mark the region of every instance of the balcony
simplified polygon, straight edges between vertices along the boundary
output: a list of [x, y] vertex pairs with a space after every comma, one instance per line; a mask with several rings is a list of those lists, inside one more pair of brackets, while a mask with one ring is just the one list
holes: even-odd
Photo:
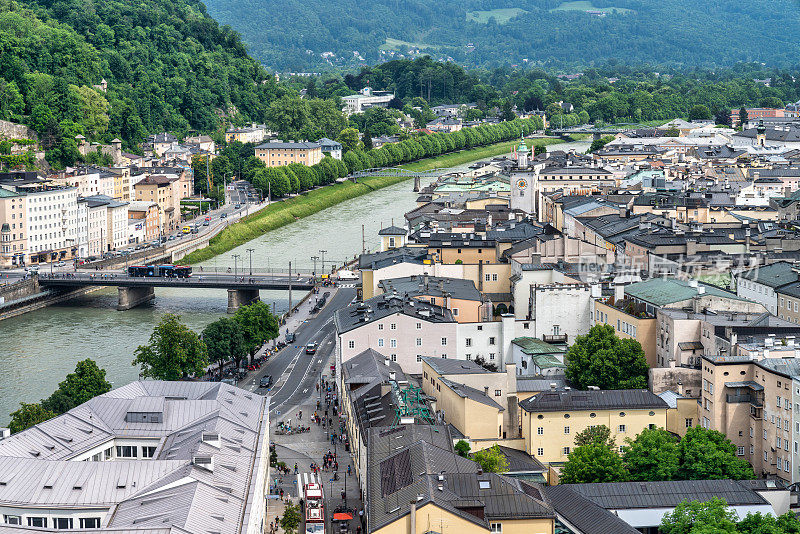
[[561, 343], [566, 344], [568, 340], [567, 334], [562, 334], [558, 335], [542, 335], [542, 341], [547, 342], [545, 343], [559, 344]]
[[729, 394], [726, 397], [726, 403], [749, 403], [753, 406], [759, 408], [763, 406], [762, 402], [755, 396], [750, 394], [733, 395]]

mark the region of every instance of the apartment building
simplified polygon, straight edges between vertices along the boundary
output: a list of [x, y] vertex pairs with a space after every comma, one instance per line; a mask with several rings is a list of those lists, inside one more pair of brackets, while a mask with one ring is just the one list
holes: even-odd
[[[134, 224], [134, 231], [142, 231], [142, 237], [144, 241], [150, 241], [159, 238], [160, 234], [159, 222], [160, 218], [159, 213], [159, 207], [156, 202], [144, 201], [131, 201], [128, 206], [128, 211], [129, 225]], [[141, 225], [141, 229], [135, 227]]]
[[26, 196], [0, 188], [0, 267], [13, 267], [25, 264], [27, 243], [26, 234], [26, 211], [25, 204]]
[[77, 189], [73, 187], [66, 187], [62, 188], [45, 186], [30, 188], [25, 192], [26, 197], [28, 252], [28, 263], [37, 263], [70, 259], [76, 258], [78, 251], [77, 243], [78, 233], [77, 223], [78, 219]]
[[334, 321], [338, 338], [337, 369], [343, 363], [370, 348], [377, 350], [399, 364], [405, 373], [422, 374], [422, 357], [429, 356], [448, 358], [457, 358], [456, 329], [457, 323], [448, 309], [411, 298], [392, 294], [374, 297], [359, 304], [354, 304], [335, 312]]
[[263, 141], [267, 135], [267, 131], [265, 125], [256, 125], [255, 123], [250, 126], [241, 128], [228, 129], [225, 133], [226, 143], [230, 143], [236, 141], [244, 144], [251, 143], [257, 143]]
[[135, 200], [139, 201], [154, 202], [159, 206], [161, 233], [167, 233], [176, 229], [180, 224], [180, 200], [185, 197], [185, 185], [180, 175], [169, 173], [162, 174], [158, 173], [148, 174], [136, 181], [134, 186]]
[[591, 426], [606, 425], [611, 431], [611, 436], [621, 448], [627, 438], [633, 438], [646, 428], [667, 428], [667, 403], [651, 391], [643, 390], [631, 390], [545, 391], [519, 402], [522, 413], [522, 435], [525, 441], [525, 451], [544, 463], [563, 464], [574, 446], [575, 435]]
[[780, 261], [767, 265], [759, 266], [736, 273], [736, 291], [738, 296], [761, 303], [770, 313], [780, 316], [786, 316], [797, 311], [785, 308], [785, 301], [786, 295], [784, 295], [784, 302], [779, 302], [779, 296], [777, 292], [781, 286], [800, 281], [800, 272], [796, 266], [786, 261]]
[[423, 357], [422, 390], [429, 396], [435, 399], [433, 407], [441, 419], [452, 425], [473, 444], [473, 449], [482, 448], [477, 444], [486, 439], [490, 445], [499, 440], [519, 437], [519, 412], [516, 391], [516, 370], [513, 364], [507, 365], [502, 372], [492, 372], [470, 360], [457, 360], [429, 357]]
[[643, 305], [638, 306], [631, 300], [609, 298], [605, 300], [598, 299], [594, 300], [594, 309], [592, 313], [593, 324], [604, 324], [612, 326], [617, 336], [624, 339], [633, 339], [640, 342], [649, 366], [653, 367], [657, 365], [656, 342], [656, 318], [652, 313], [648, 313]]
[[704, 356], [702, 361], [703, 383], [701, 405], [698, 409], [701, 425], [722, 432], [736, 445], [736, 454], [750, 462], [759, 477], [778, 478], [789, 484], [800, 481], [800, 415], [800, 358], [767, 356], [755, 361], [751, 356]]
[[293, 142], [271, 141], [255, 147], [255, 156], [265, 163], [266, 167], [274, 167], [288, 165], [294, 163], [298, 163], [309, 166], [313, 166], [321, 161], [323, 157], [321, 145], [316, 142]]
[[265, 528], [267, 483], [269, 467], [269, 404], [265, 398], [222, 383], [141, 381], [134, 382], [94, 398], [60, 416], [41, 423], [0, 441], [0, 515], [3, 531], [12, 534], [82, 530], [97, 532], [141, 534], [207, 534], [210, 527], [221, 533], [261, 534]]
[[386, 108], [388, 104], [395, 96], [394, 94], [386, 91], [373, 91], [371, 88], [367, 87], [362, 89], [360, 93], [354, 95], [350, 95], [342, 97], [342, 101], [344, 105], [344, 110], [347, 115], [364, 112], [368, 107], [382, 107]]

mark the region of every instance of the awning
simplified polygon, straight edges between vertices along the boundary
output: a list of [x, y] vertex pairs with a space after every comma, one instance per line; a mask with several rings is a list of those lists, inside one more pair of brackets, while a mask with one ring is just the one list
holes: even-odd
[[333, 520], [336, 521], [343, 521], [352, 520], [353, 518], [352, 514], [341, 512], [336, 512], [333, 516]]

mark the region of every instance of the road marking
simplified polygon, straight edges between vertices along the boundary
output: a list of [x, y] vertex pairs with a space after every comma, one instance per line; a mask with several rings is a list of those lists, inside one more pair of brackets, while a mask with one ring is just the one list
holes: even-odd
[[303, 390], [303, 392], [304, 394], [308, 392], [308, 388], [307, 388]]

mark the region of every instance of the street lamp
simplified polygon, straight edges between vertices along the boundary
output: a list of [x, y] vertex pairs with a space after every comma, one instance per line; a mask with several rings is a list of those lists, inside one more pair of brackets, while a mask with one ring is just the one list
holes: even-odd
[[252, 270], [252, 254], [254, 251], [254, 249], [253, 248], [249, 248], [247, 249], [246, 249], [249, 255], [249, 274], [251, 277], [253, 273]]
[[316, 274], [317, 260], [320, 258], [317, 256], [312, 256], [311, 259], [313, 261], [314, 265], [314, 269], [313, 273], [312, 273], [315, 278]]
[[324, 250], [319, 250], [319, 251], [321, 254], [321, 262], [323, 274], [325, 271], [324, 258], [324, 254], [328, 251]]
[[238, 267], [238, 258], [241, 256], [237, 254], [233, 254], [232, 256], [234, 260], [235, 264], [234, 269], [234, 273], [235, 277], [237, 275]]

